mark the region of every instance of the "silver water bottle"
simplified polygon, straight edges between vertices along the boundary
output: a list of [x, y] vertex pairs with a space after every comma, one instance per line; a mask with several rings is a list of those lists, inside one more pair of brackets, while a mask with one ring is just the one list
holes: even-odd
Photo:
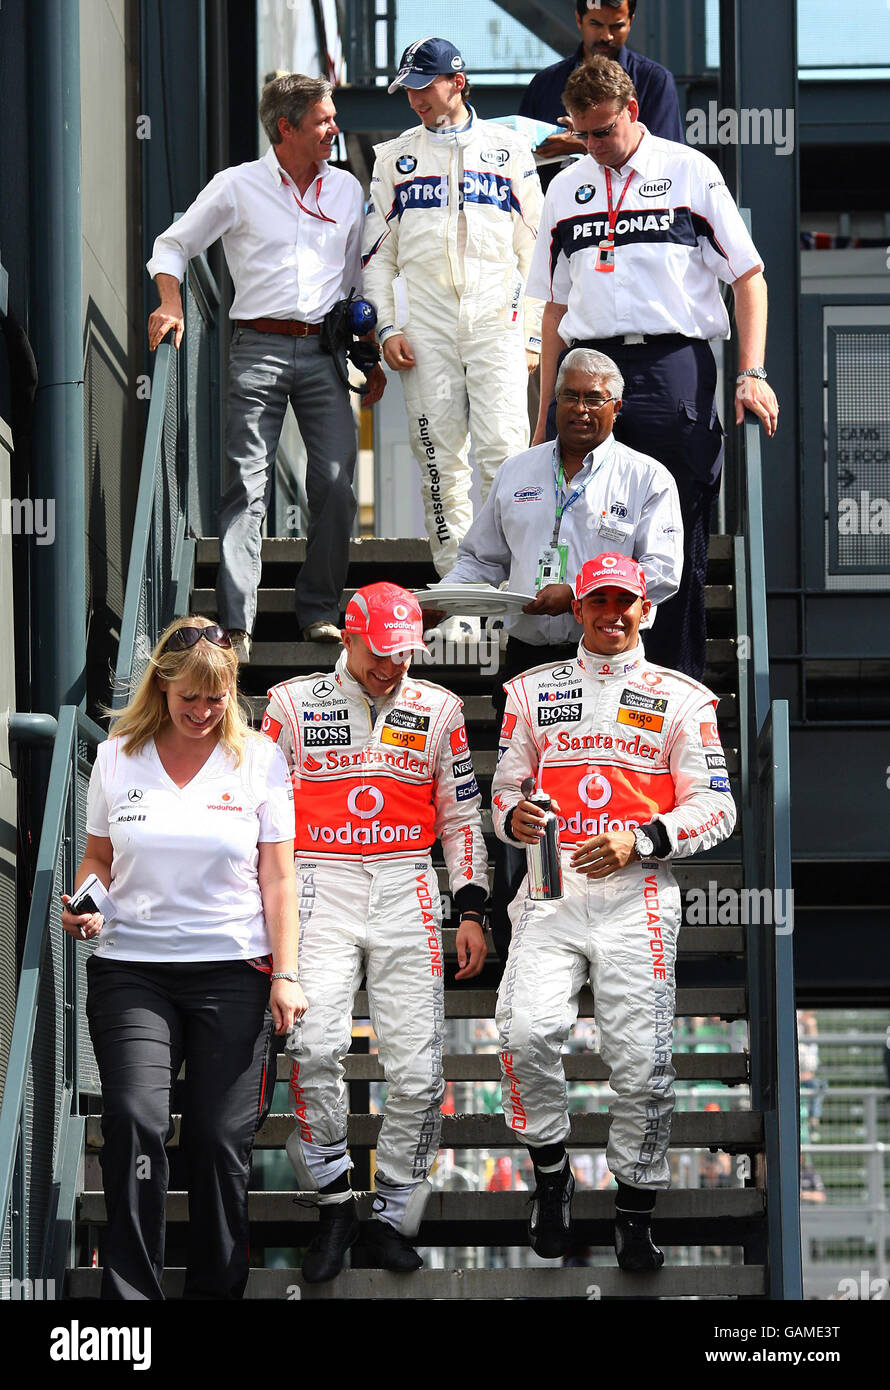
[[534, 844], [526, 845], [528, 885], [528, 896], [534, 900], [560, 900], [564, 895], [560, 854], [558, 818], [551, 808], [551, 797], [541, 789], [535, 790], [534, 779], [528, 778], [521, 785], [522, 795], [545, 814], [544, 832]]

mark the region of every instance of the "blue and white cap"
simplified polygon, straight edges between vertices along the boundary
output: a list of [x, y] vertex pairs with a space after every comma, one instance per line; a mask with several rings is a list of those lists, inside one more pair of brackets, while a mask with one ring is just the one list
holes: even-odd
[[447, 40], [436, 37], [427, 37], [408, 46], [402, 55], [396, 77], [387, 89], [391, 95], [401, 86], [417, 90], [427, 87], [438, 75], [452, 75], [465, 70], [466, 64], [458, 49]]

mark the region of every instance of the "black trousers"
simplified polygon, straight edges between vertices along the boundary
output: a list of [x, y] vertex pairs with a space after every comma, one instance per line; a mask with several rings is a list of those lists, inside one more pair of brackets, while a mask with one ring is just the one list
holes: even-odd
[[[711, 508], [717, 493], [722, 462], [723, 433], [716, 409], [716, 363], [708, 342], [668, 334], [638, 345], [627, 345], [616, 339], [574, 342], [573, 346], [602, 350], [615, 361], [625, 380], [623, 407], [614, 425], [614, 436], [624, 444], [656, 459], [669, 469], [677, 484], [684, 527], [684, 564], [679, 593], [659, 606], [654, 628], [643, 635], [647, 659], [701, 680], [705, 667], [706, 644], [705, 591]], [[548, 438], [555, 438], [555, 401], [548, 412]]]
[[189, 1213], [185, 1297], [193, 1299], [239, 1299], [249, 1276], [247, 1192], [254, 1136], [271, 1105], [275, 1076], [269, 976], [246, 961], [147, 964], [92, 957], [88, 963], [87, 1014], [102, 1085], [104, 1143], [101, 1158], [107, 1213], [102, 1298], [159, 1301], [163, 1266], [168, 1163], [165, 1144], [172, 1134], [171, 1091], [184, 1059], [187, 1068], [180, 1140], [188, 1168]]
[[[493, 939], [498, 955], [501, 973], [505, 967], [512, 931], [508, 909], [518, 891], [526, 871], [526, 855], [524, 850], [496, 839], [494, 849], [494, 869], [490, 923]], [[527, 644], [510, 636], [507, 643], [501, 675], [504, 683], [523, 672], [545, 663], [562, 664], [573, 659], [577, 653], [577, 643], [551, 646]], [[491, 697], [499, 723], [503, 715], [507, 695], [500, 684]]]

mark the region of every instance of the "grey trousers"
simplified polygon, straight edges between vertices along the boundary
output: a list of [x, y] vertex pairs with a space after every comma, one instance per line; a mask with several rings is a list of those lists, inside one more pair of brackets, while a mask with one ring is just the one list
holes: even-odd
[[271, 493], [275, 456], [289, 399], [292, 404], [307, 453], [306, 489], [310, 515], [306, 558], [295, 582], [295, 610], [301, 628], [322, 619], [338, 624], [341, 594], [348, 566], [348, 546], [356, 510], [353, 480], [356, 457], [356, 430], [348, 392], [337, 374], [333, 358], [320, 350], [318, 336], [299, 338], [236, 326], [231, 343], [227, 427], [227, 459], [234, 481], [222, 497], [219, 511], [220, 559], [217, 587], [220, 623], [227, 628], [252, 632], [256, 611], [256, 592], [261, 573], [261, 530]]

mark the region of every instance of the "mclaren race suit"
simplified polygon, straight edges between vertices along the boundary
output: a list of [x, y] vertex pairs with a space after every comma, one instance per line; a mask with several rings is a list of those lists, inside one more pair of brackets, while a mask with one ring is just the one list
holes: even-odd
[[[599, 1045], [615, 1093], [606, 1159], [613, 1176], [632, 1186], [661, 1188], [671, 1180], [666, 1155], [674, 1097], [671, 1059], [676, 941], [682, 904], [669, 861], [715, 845], [732, 833], [736, 815], [715, 718], [716, 696], [689, 677], [646, 662], [642, 646], [609, 660], [588, 652], [582, 642], [576, 659], [561, 666], [540, 666], [508, 683], [498, 768], [492, 786], [495, 832], [506, 841], [505, 820], [522, 797], [520, 783], [533, 775], [558, 804], [564, 899], [533, 902], [522, 888], [510, 908], [514, 935], [496, 1009], [501, 1045], [503, 1107], [508, 1124], [528, 1145], [537, 1146], [565, 1140], [569, 1129], [561, 1049], [577, 1016], [579, 990], [588, 978], [594, 994]], [[649, 825], [659, 860], [634, 860], [604, 879], [587, 878], [569, 865], [571, 849], [592, 836]]]
[[404, 331], [417, 363], [402, 373], [412, 452], [420, 467], [426, 522], [434, 563], [441, 576], [452, 568], [459, 543], [471, 525], [469, 433], [480, 475], [483, 503], [499, 464], [528, 447], [526, 347], [540, 353], [541, 303], [523, 298], [542, 205], [542, 195], [533, 157], [526, 142], [505, 126], [477, 119], [474, 112], [468, 129], [441, 133], [419, 126], [377, 147], [364, 240], [364, 295], [376, 306], [379, 341]]
[[296, 678], [273, 687], [262, 728], [280, 744], [293, 771], [300, 926], [299, 975], [311, 1007], [288, 1036], [287, 1050], [293, 1061], [290, 1089], [303, 1163], [293, 1162], [299, 1174], [307, 1168], [320, 1187], [334, 1180], [351, 1165], [344, 1149], [347, 1126], [342, 1061], [351, 1044], [353, 999], [366, 969], [370, 1012], [387, 1081], [386, 1111], [377, 1147], [379, 1175], [396, 1188], [423, 1181], [438, 1151], [443, 1090], [444, 975], [439, 890], [430, 854], [436, 837], [441, 840], [457, 909], [481, 908], [487, 894], [487, 855], [481, 828], [480, 797], [467, 744], [461, 700], [440, 687], [405, 674], [393, 692], [375, 705], [347, 671], [344, 651], [333, 673]]

